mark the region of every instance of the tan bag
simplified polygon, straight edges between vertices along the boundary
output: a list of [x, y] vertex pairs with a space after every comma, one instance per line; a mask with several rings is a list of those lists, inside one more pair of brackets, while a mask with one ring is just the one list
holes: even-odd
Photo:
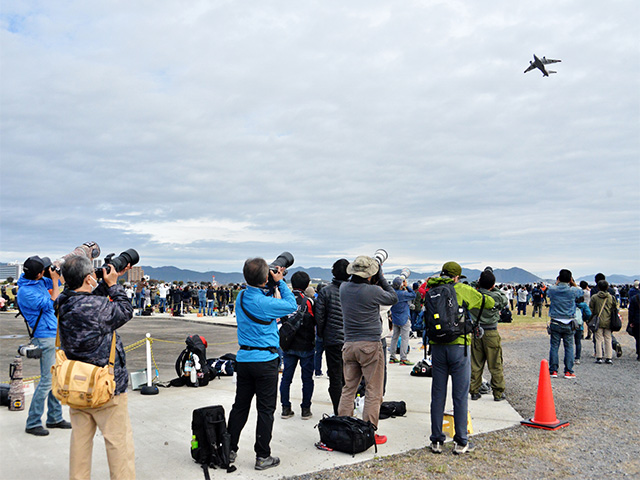
[[114, 366], [116, 346], [116, 337], [113, 331], [111, 349], [108, 364], [102, 367], [87, 363], [68, 359], [64, 351], [60, 348], [59, 327], [56, 338], [56, 364], [51, 367], [52, 377], [52, 394], [63, 404], [75, 409], [96, 408], [107, 403], [113, 396], [115, 391]]

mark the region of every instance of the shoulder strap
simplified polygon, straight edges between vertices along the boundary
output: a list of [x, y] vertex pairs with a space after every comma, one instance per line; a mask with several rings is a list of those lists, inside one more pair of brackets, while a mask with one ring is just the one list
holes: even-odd
[[[112, 339], [110, 353], [108, 361], [109, 373], [113, 374], [114, 370], [115, 359], [116, 347], [116, 331], [112, 331]], [[58, 321], [56, 336], [55, 346], [56, 350], [59, 349], [61, 345], [59, 332], [60, 328], [60, 322], [59, 315], [57, 315]]]
[[243, 304], [243, 296], [244, 292], [240, 293], [240, 305], [244, 314], [251, 320], [256, 323], [263, 325], [269, 325], [272, 323], [269, 321], [260, 320], [248, 312], [245, 308]]
[[16, 314], [16, 317], [20, 315], [23, 317], [30, 339], [33, 339], [43, 312], [41, 308], [36, 322], [32, 331], [30, 328], [28, 322], [26, 318], [22, 312], [20, 308], [19, 301], [18, 303], [17, 297], [15, 297], [15, 301], [16, 305], [18, 308], [18, 314]]

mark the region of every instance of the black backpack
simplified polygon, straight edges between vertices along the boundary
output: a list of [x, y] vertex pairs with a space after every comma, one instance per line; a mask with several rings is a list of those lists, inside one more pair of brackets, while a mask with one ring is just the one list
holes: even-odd
[[279, 331], [280, 339], [280, 346], [282, 350], [288, 350], [291, 345], [296, 334], [305, 320], [305, 317], [313, 316], [313, 308], [310, 300], [302, 294], [300, 296], [296, 295], [296, 301], [298, 305], [297, 310], [293, 313], [287, 316], [282, 319], [282, 325]]
[[229, 465], [230, 459], [230, 447], [231, 437], [227, 430], [224, 408], [220, 405], [212, 406], [195, 409], [192, 416], [192, 430], [191, 453], [192, 458], [202, 466], [206, 479], [209, 480], [209, 476], [208, 467], [215, 468], [226, 468], [228, 473], [235, 471], [236, 467]]
[[446, 283], [431, 288], [426, 292], [425, 301], [425, 321], [429, 340], [437, 343], [441, 343], [445, 344], [453, 341], [458, 337], [472, 332], [472, 324], [465, 305], [461, 306], [458, 303], [454, 283]]
[[[197, 335], [190, 335], [185, 339], [186, 348], [181, 352], [176, 361], [175, 368], [178, 376], [177, 383], [184, 385], [197, 387], [198, 386], [207, 386], [212, 375], [206, 357], [206, 347], [201, 337]], [[192, 381], [191, 374], [193, 368], [196, 373], [196, 382]]]
[[393, 418], [399, 416], [404, 416], [406, 413], [406, 403], [403, 401], [388, 401], [386, 402], [382, 402], [380, 407], [379, 418], [382, 419]]
[[316, 426], [320, 434], [320, 441], [333, 450], [349, 453], [353, 455], [367, 450], [373, 445], [377, 454], [377, 447], [375, 443], [375, 432], [376, 428], [371, 422], [365, 421], [349, 416], [329, 416], [326, 413]]

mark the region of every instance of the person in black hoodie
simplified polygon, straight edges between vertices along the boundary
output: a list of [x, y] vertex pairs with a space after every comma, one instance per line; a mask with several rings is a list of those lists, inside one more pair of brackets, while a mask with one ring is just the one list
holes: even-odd
[[[282, 407], [282, 419], [290, 418], [295, 415], [291, 408], [290, 395], [290, 386], [298, 363], [300, 361], [302, 381], [302, 390], [301, 417], [306, 420], [312, 418], [311, 407], [311, 400], [314, 388], [313, 374], [314, 370], [315, 342], [315, 330], [316, 324], [314, 316], [312, 299], [305, 296], [303, 292], [309, 286], [310, 278], [308, 274], [302, 271], [298, 271], [293, 274], [291, 278], [292, 289], [298, 305], [298, 310], [306, 308], [301, 324], [295, 334], [289, 349], [283, 352], [284, 367], [280, 387], [280, 392]], [[296, 312], [282, 319], [283, 324], [292, 320]]]
[[315, 315], [318, 337], [323, 338], [327, 368], [327, 374], [329, 378], [329, 386], [328, 390], [333, 406], [334, 414], [338, 415], [338, 407], [344, 382], [342, 355], [342, 350], [344, 343], [344, 331], [342, 313], [339, 291], [341, 284], [350, 278], [346, 271], [349, 261], [345, 259], [339, 259], [333, 265], [332, 269], [333, 279], [331, 283], [320, 290], [315, 303]]

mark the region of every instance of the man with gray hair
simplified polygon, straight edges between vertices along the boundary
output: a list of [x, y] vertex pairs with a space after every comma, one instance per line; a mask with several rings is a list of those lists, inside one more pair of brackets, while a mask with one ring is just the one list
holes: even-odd
[[70, 414], [72, 429], [70, 451], [69, 476], [71, 480], [91, 479], [92, 448], [96, 427], [100, 429], [105, 441], [111, 478], [135, 479], [135, 458], [133, 438], [129, 415], [127, 394], [128, 378], [123, 344], [116, 330], [128, 322], [133, 316], [133, 308], [122, 286], [117, 284], [118, 278], [129, 269], [130, 265], [118, 273], [111, 264], [102, 269], [102, 282], [98, 280], [91, 262], [86, 256], [72, 256], [61, 266], [67, 287], [59, 296], [56, 303], [59, 314], [59, 331], [61, 347], [68, 359], [80, 361], [103, 367], [109, 362], [112, 340], [115, 335], [116, 349], [114, 372], [116, 386], [114, 396], [105, 404], [97, 408], [76, 409], [70, 407]]
[[[364, 376], [366, 384], [365, 402], [363, 416], [363, 420], [371, 422], [377, 428], [383, 393], [384, 370], [385, 366], [383, 348], [381, 341], [382, 325], [380, 314], [380, 306], [394, 305], [398, 299], [396, 293], [383, 276], [381, 267], [377, 261], [367, 256], [360, 256], [347, 266], [347, 273], [351, 275], [351, 281], [343, 283], [340, 287], [340, 300], [344, 324], [344, 336], [343, 359], [345, 384], [342, 390], [338, 411], [339, 416], [351, 416], [353, 412], [355, 395], [362, 377]], [[375, 434], [376, 445], [386, 443], [386, 436]]]

